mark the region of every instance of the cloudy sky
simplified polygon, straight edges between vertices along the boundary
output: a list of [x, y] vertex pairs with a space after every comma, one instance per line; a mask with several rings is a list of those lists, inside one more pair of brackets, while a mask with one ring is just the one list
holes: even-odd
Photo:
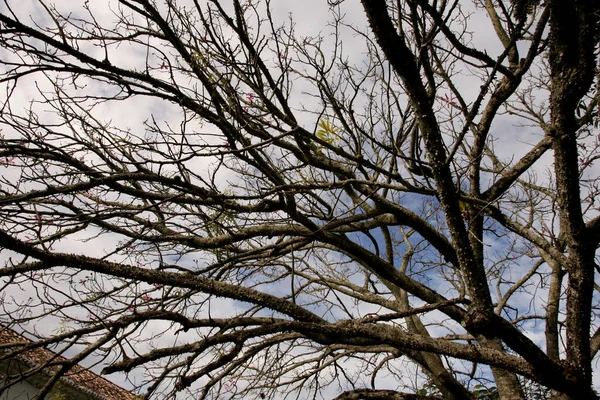
[[[292, 18], [296, 37], [323, 38], [323, 53], [333, 52], [332, 38], [335, 30], [331, 23], [335, 16], [342, 16], [345, 25], [341, 26], [339, 33], [344, 56], [351, 65], [366, 64], [368, 56], [364, 39], [356, 31], [369, 31], [359, 0], [346, 0], [333, 11], [325, 0], [272, 1], [273, 20], [284, 25]], [[185, 116], [178, 106], [151, 98], [138, 96], [127, 100], [99, 103], [95, 110], [99, 122], [109, 123], [125, 132], [130, 132], [140, 140], [148, 135], [148, 126], [154, 123], [161, 127], [180, 127]], [[14, 12], [23, 23], [33, 26], [52, 26], [55, 22], [50, 18], [44, 7], [53, 7], [74, 20], [90, 18], [90, 10], [99, 25], [114, 26], [120, 5], [115, 1], [77, 1], [57, 0], [50, 4], [33, 1], [8, 1], [0, 5], [0, 13]], [[504, 115], [496, 121], [492, 129], [494, 139], [493, 147], [502, 160], [517, 160], [541, 138], [540, 130], [523, 120], [511, 115]], [[484, 12], [471, 1], [460, 1], [460, 12], [468, 17], [466, 25], [457, 27], [469, 32], [470, 44], [494, 57], [502, 52], [502, 47]], [[40, 92], [54, 90], [51, 82], [38, 73], [21, 80], [11, 99], [12, 109], [33, 107], [40, 119], [51, 123], [55, 118], [54, 111], [40, 96]], [[124, 69], [143, 70], [148, 63], [155, 67], [154, 75], [167, 77], [171, 70], [161, 68], [160, 47], [150, 53], [142, 44], [130, 45], [110, 46], [109, 62]], [[70, 241], [58, 241], [55, 250], [104, 257], [120, 244], [122, 238], [104, 234], [99, 236], [97, 230], [88, 230], [72, 236]], [[37, 302], [37, 298], [61, 297], [60, 291], [68, 292], [65, 281], [61, 281], [52, 293], [47, 281], [41, 277], [38, 289], [26, 282], [8, 287], [3, 294], [7, 309], [18, 307], [28, 301]], [[474, 76], [469, 67], [455, 71], [454, 83], [468, 105], [476, 99], [483, 78]], [[152, 325], [156, 331], [143, 332], [149, 338], [154, 338], [156, 332], [167, 331], [153, 345], [167, 346], [196, 338], [193, 333], [169, 333], [169, 323]], [[293, 100], [298, 107], [310, 106], [313, 99], [309, 94], [315, 90], [313, 83], [295, 81]], [[206, 132], [206, 142], [217, 145], [224, 141], [211, 125], [192, 120], [187, 122], [186, 129]], [[531, 172], [537, 176], [538, 185], [550, 183], [552, 167], [549, 153], [535, 165]], [[43, 323], [30, 324], [26, 327], [43, 335], [57, 332], [63, 322], [58, 316], [43, 318]], [[77, 83], [88, 93], [112, 94], [106, 84], [83, 78]], [[240, 305], [233, 301], [221, 299], [213, 304], [213, 312], [223, 316], [232, 315]], [[218, 163], [216, 157], [193, 160], [194, 169], [200, 174], [210, 175]], [[218, 182], [224, 189], [239, 182], [239, 176], [229, 169], [218, 173]], [[299, 113], [299, 122], [313, 132], [318, 121], [313, 113]], [[544, 305], [533, 296], [520, 298], [517, 307], [540, 309]], [[133, 373], [126, 379], [123, 375], [113, 374], [108, 377], [127, 388], [140, 377]], [[105, 58], [104, 49], [92, 43], [83, 43], [88, 54], [100, 60]], [[4, 180], [17, 179], [20, 169], [7, 165], [0, 167]], [[543, 344], [543, 328], [531, 324], [529, 335], [538, 343]], [[88, 274], [79, 273], [71, 278], [85, 287], [91, 284]], [[69, 310], [69, 316], [84, 319], [89, 317], [90, 310]], [[0, 49], [0, 59], [10, 60], [17, 56], [5, 49]], [[2, 249], [0, 256], [5, 263], [14, 255]], [[487, 242], [488, 246], [499, 248], [499, 254], [507, 243]], [[183, 265], [191, 265], [194, 259], [191, 255], [178, 261]], [[324, 398], [333, 397], [335, 388], [321, 394]], [[3, 128], [2, 134], [9, 137], [15, 133]], [[415, 376], [407, 373], [407, 386]], [[539, 105], [544, 103], [543, 92], [540, 91]], [[365, 314], [376, 310], [366, 308], [360, 312]], [[93, 369], [98, 372], [103, 368], [99, 363]], [[84, 362], [90, 365], [97, 363], [97, 359]], [[177, 76], [178, 82], [184, 82], [185, 77]], [[154, 290], [149, 285], [141, 290]], [[432, 277], [432, 285], [436, 285], [436, 277]], [[152, 295], [159, 295], [161, 291], [153, 291]], [[141, 22], [140, 16], [131, 19]], [[186, 1], [177, 1], [183, 7]], [[170, 50], [164, 48], [167, 58]], [[37, 310], [44, 308], [40, 303]], [[438, 106], [443, 109], [443, 101]], [[598, 172], [594, 165], [592, 171]]]

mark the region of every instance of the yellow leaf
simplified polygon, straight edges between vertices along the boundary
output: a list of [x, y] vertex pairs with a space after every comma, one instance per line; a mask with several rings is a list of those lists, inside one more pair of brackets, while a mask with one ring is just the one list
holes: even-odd
[[336, 132], [340, 130], [340, 128], [335, 126], [327, 119], [319, 121], [318, 126], [319, 128], [316, 132], [317, 137], [322, 140], [329, 144], [333, 144], [339, 137]]

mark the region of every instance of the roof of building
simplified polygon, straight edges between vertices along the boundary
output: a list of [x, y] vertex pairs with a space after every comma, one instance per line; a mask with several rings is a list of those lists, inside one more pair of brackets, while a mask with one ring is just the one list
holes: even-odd
[[[101, 400], [129, 400], [138, 399], [139, 397], [113, 383], [99, 375], [79, 365], [75, 365], [61, 378], [61, 382], [77, 389], [87, 394], [89, 397]], [[24, 362], [31, 367], [40, 367], [51, 361], [56, 365], [43, 368], [42, 373], [49, 376], [59, 368], [56, 364], [69, 360], [44, 347], [38, 347], [19, 353], [15, 358], [19, 361]], [[4, 349], [29, 345], [33, 342], [22, 335], [6, 327], [0, 326], [0, 345]]]

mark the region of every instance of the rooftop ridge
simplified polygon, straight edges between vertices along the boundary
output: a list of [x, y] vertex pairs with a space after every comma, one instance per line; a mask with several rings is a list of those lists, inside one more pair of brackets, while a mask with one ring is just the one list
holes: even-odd
[[[60, 378], [60, 381], [78, 389], [93, 397], [102, 400], [129, 400], [140, 399], [136, 395], [88, 369], [76, 363], [73, 367]], [[39, 347], [24, 351], [13, 357], [33, 367], [42, 367], [40, 373], [50, 376], [59, 368], [58, 365], [51, 365], [43, 367], [50, 362], [59, 363], [70, 360], [45, 347]], [[34, 342], [10, 328], [0, 325], [0, 352], [5, 352], [12, 347], [23, 346]]]

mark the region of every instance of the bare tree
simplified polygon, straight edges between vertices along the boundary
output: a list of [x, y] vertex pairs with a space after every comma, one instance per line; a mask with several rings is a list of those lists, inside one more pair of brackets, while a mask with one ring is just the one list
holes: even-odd
[[[52, 361], [52, 377], [40, 391], [42, 397], [75, 362], [86, 361], [104, 365], [103, 374], [125, 373], [145, 398], [227, 398], [446, 399], [597, 398], [591, 376], [600, 345], [597, 248], [600, 240], [599, 194], [599, 6], [596, 0], [472, 0], [374, 0], [329, 2], [326, 24], [298, 20], [272, 1], [126, 0], [103, 2], [22, 2], [3, 0], [0, 17], [2, 103], [0, 153], [0, 242], [3, 264], [2, 323], [35, 339], [31, 345], [2, 349], [3, 360], [35, 347], [50, 346], [73, 357]], [[40, 371], [34, 369], [3, 378], [7, 386]], [[298, 23], [313, 24], [309, 35]], [[324, 8], [322, 0], [304, 5]], [[40, 323], [55, 324], [56, 329], [43, 329]]]

